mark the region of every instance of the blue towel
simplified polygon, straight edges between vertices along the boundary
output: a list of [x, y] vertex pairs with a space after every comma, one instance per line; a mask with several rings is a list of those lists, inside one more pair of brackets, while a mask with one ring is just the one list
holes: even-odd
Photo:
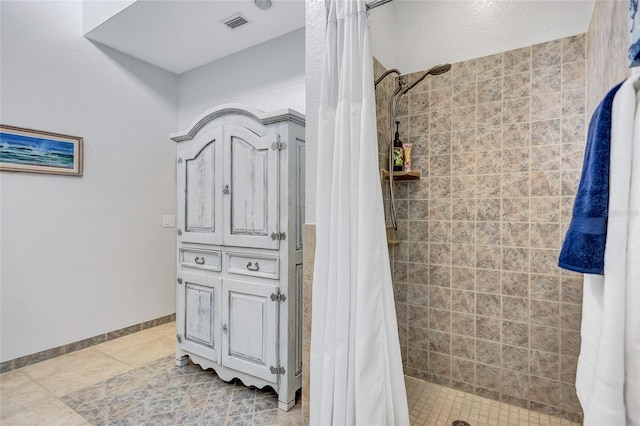
[[610, 147], [611, 127], [611, 111], [614, 97], [622, 83], [611, 89], [596, 109], [590, 121], [582, 173], [573, 209], [572, 219], [566, 234], [562, 249], [560, 253], [558, 265], [562, 268], [573, 271], [591, 274], [603, 274], [604, 266], [604, 254], [606, 241], [609, 188]]

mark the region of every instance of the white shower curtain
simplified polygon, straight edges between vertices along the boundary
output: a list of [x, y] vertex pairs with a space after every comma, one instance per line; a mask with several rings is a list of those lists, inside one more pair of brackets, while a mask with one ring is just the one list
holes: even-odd
[[319, 122], [316, 228], [316, 253], [314, 270], [311, 345], [310, 422], [311, 426], [348, 425], [376, 426], [409, 425], [409, 420], [399, 344], [378, 167], [377, 139], [371, 41], [367, 14], [363, 0], [332, 0], [328, 17]]
[[640, 70], [634, 69], [634, 76], [624, 83], [614, 97], [612, 109], [608, 218], [604, 265], [604, 275], [585, 275], [581, 332], [582, 339], [576, 379], [576, 390], [583, 409], [585, 426], [640, 426], [640, 107], [639, 80]]

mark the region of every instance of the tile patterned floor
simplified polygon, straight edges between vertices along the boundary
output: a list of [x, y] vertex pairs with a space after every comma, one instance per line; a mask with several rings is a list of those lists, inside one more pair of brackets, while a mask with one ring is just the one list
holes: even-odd
[[[169, 323], [0, 375], [0, 424], [4, 426], [59, 425], [63, 426], [108, 425], [225, 425], [302, 425], [302, 414], [299, 403], [289, 413], [277, 409], [277, 397], [273, 391], [246, 387], [237, 381], [229, 383], [222, 381], [211, 371], [204, 371], [194, 364], [176, 368], [173, 357], [175, 329], [175, 323]], [[408, 377], [406, 383], [412, 426], [427, 425], [449, 426], [455, 420], [465, 420], [472, 426], [503, 426], [525, 425], [578, 426], [575, 423], [490, 400]]]
[[243, 386], [241, 382], [228, 383], [221, 380], [211, 371], [203, 371], [199, 366], [191, 364], [181, 368], [174, 367], [174, 356], [168, 356], [145, 367], [128, 372], [92, 386], [69, 394], [62, 398], [63, 402], [93, 424], [100, 425], [208, 425], [216, 426], [231, 425], [270, 425], [297, 424], [301, 423], [301, 417], [294, 412], [279, 414], [277, 407], [277, 395], [272, 391]]

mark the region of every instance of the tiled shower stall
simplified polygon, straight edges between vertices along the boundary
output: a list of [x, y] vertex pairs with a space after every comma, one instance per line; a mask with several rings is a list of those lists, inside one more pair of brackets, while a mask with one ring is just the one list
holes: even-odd
[[[581, 173], [587, 119], [610, 87], [626, 77], [626, 2], [596, 1], [588, 33], [452, 64], [450, 73], [428, 78], [405, 95], [399, 107], [400, 139], [412, 143], [412, 167], [422, 171], [422, 180], [395, 183], [399, 244], [390, 247], [397, 315], [405, 374], [507, 403], [579, 421], [582, 413], [574, 387], [580, 336], [582, 276], [557, 268], [557, 258], [571, 215], [572, 204]], [[306, 224], [305, 234], [304, 343], [303, 414], [308, 416], [310, 318], [313, 259], [314, 227]], [[394, 129], [389, 129], [388, 100], [398, 81], [389, 76], [376, 90], [380, 168], [387, 168], [387, 156]], [[389, 208], [388, 183], [382, 183], [386, 216]], [[375, 78], [386, 70], [374, 59]], [[404, 76], [409, 84], [420, 72]]]
[[[581, 172], [585, 133], [585, 35], [580, 35], [457, 63], [449, 73], [428, 78], [402, 98], [398, 111], [401, 140], [412, 143], [412, 167], [422, 171], [421, 181], [394, 182], [399, 243], [391, 248], [394, 290], [405, 374], [522, 407], [578, 420], [581, 411], [573, 386], [580, 339], [581, 299], [581, 277], [558, 269], [557, 259]], [[386, 168], [390, 138], [388, 100], [397, 82], [390, 78], [377, 89], [377, 109], [381, 168]], [[420, 72], [404, 76], [408, 83], [421, 76]], [[376, 61], [375, 75], [385, 72], [381, 64]]]

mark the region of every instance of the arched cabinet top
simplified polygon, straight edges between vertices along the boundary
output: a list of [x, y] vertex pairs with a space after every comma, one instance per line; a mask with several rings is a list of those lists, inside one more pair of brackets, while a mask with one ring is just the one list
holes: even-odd
[[205, 125], [219, 118], [229, 116], [241, 116], [246, 117], [254, 121], [258, 124], [266, 126], [280, 122], [287, 121], [293, 122], [305, 126], [305, 116], [297, 111], [290, 109], [283, 109], [270, 112], [265, 112], [242, 104], [231, 103], [219, 105], [206, 111], [194, 120], [187, 130], [171, 134], [170, 137], [175, 143], [192, 139]]

